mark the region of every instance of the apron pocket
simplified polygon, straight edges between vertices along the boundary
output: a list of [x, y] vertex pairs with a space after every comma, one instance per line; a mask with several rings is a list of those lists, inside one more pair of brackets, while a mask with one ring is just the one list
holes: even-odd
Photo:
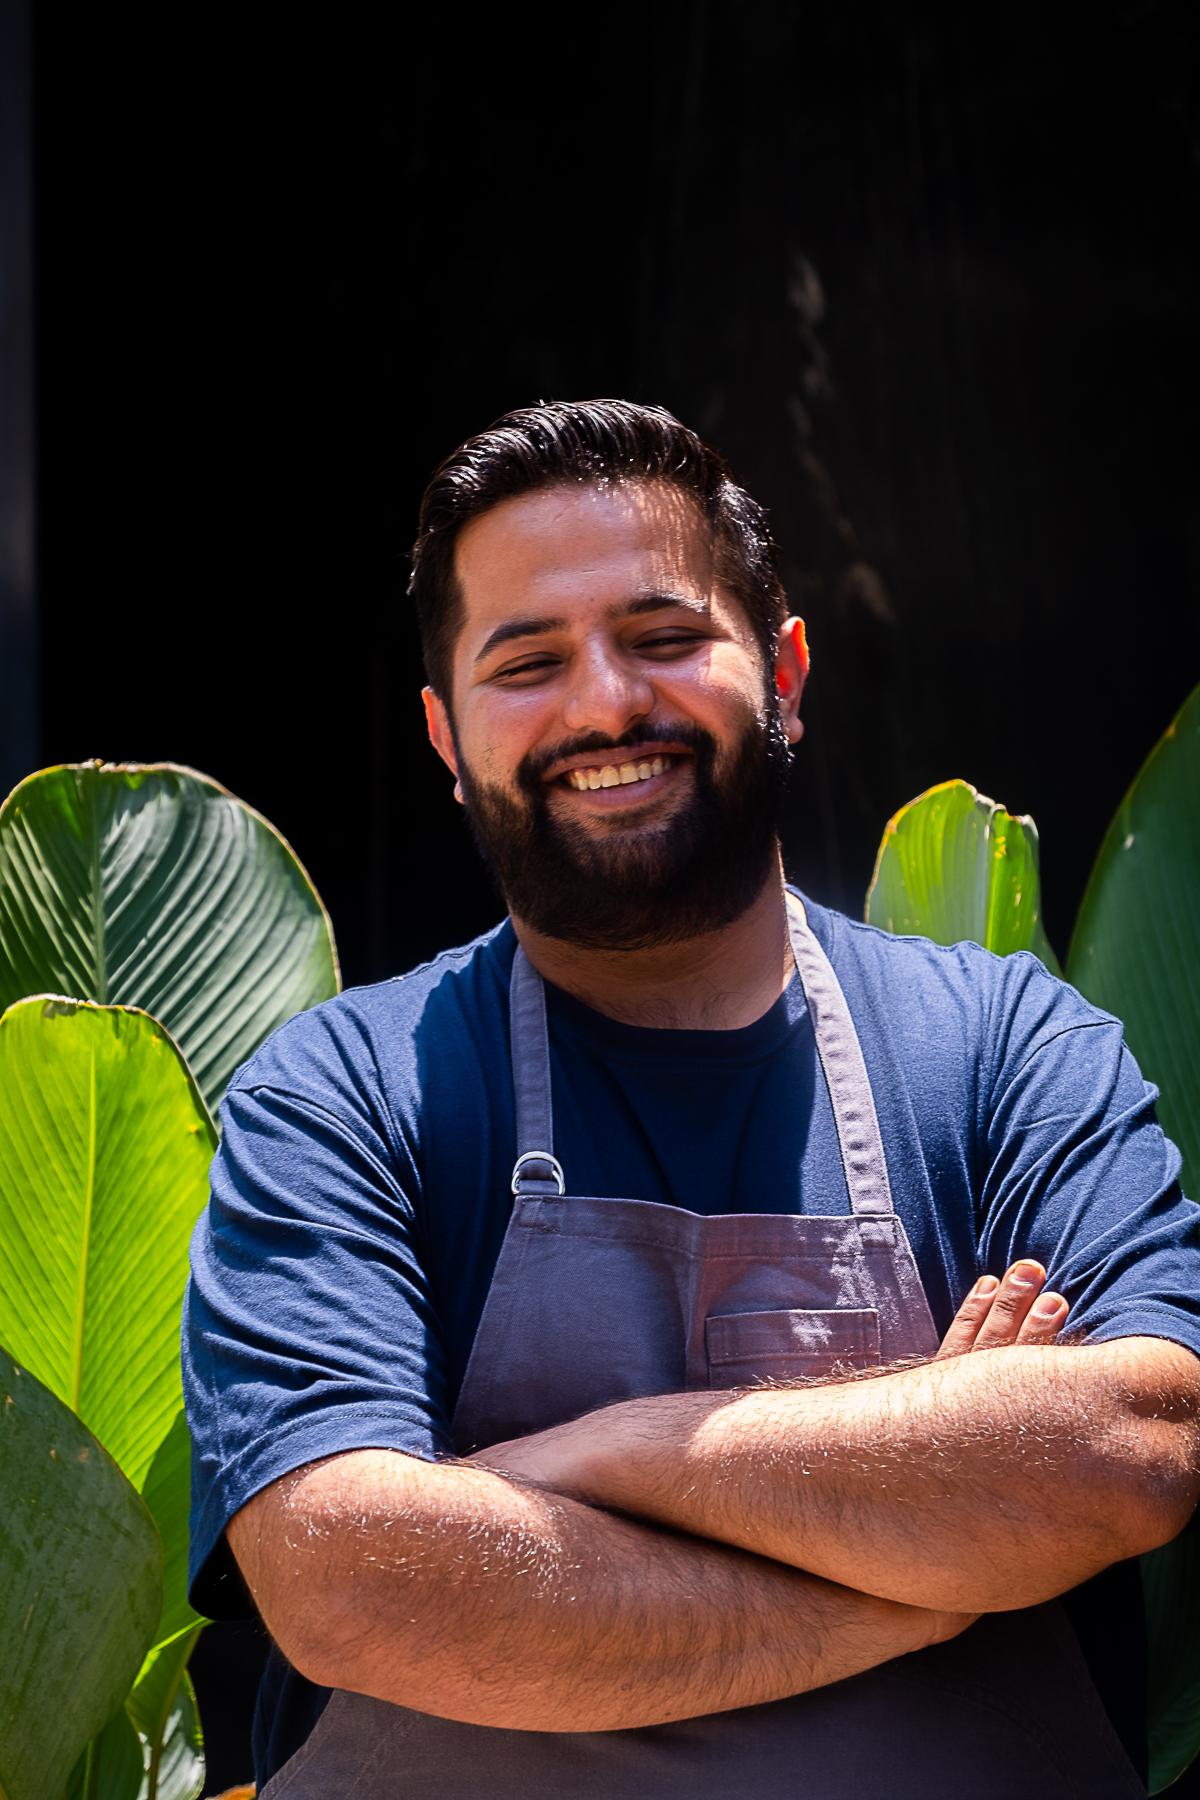
[[809, 1379], [823, 1380], [840, 1370], [853, 1371], [875, 1368], [880, 1364], [880, 1337], [878, 1313], [875, 1309], [798, 1310], [793, 1309], [710, 1316], [704, 1325], [710, 1388], [724, 1388]]

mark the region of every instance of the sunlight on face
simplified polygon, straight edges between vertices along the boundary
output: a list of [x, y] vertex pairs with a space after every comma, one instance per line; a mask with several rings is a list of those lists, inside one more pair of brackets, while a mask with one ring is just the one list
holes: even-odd
[[733, 918], [756, 896], [770, 861], [787, 749], [759, 648], [744, 610], [716, 581], [710, 529], [690, 498], [665, 483], [555, 488], [504, 502], [468, 525], [459, 543], [457, 569], [466, 614], [454, 660], [453, 754], [473, 830], [515, 913], [536, 928], [578, 942], [624, 947], [669, 941]]

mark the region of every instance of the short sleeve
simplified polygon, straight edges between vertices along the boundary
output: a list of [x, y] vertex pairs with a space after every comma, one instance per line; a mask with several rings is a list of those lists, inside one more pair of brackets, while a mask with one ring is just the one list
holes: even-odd
[[1156, 1089], [1144, 1080], [1124, 1041], [1120, 1022], [1088, 1005], [1073, 989], [1050, 976], [1034, 958], [1023, 956], [1006, 959], [1005, 1006], [992, 1023], [992, 1072], [982, 1129], [980, 1266], [998, 1273], [1019, 1255], [1031, 1255], [1046, 1265], [1050, 1284], [1071, 1304], [1067, 1335], [1095, 1341], [1134, 1335], [1163, 1336], [1200, 1354], [1200, 1209], [1181, 1193], [1179, 1152], [1165, 1137], [1155, 1116]]
[[351, 1449], [382, 1446], [430, 1459], [449, 1449], [443, 1359], [417, 1231], [419, 1179], [416, 1155], [353, 1083], [313, 1082], [317, 1097], [243, 1078], [222, 1103], [222, 1140], [213, 1165], [210, 1203], [192, 1238], [192, 1276], [185, 1305], [183, 1355], [185, 1391], [192, 1437], [192, 1599], [198, 1609], [216, 1618], [245, 1611], [248, 1603], [222, 1536], [229, 1519], [261, 1488], [304, 1462]]

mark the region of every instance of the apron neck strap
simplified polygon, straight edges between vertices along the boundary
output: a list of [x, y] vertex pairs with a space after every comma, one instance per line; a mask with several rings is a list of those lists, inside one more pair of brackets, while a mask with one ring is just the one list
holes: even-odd
[[813, 1026], [814, 1038], [830, 1097], [851, 1207], [855, 1214], [891, 1215], [893, 1206], [881, 1134], [862, 1051], [845, 996], [827, 956], [809, 927], [802, 902], [795, 894], [786, 893], [790, 942]]
[[510, 984], [510, 1039], [515, 1098], [517, 1157], [512, 1176], [512, 1194], [565, 1193], [565, 1181], [561, 1166], [553, 1155], [553, 1124], [549, 1048], [544, 983], [517, 943]]

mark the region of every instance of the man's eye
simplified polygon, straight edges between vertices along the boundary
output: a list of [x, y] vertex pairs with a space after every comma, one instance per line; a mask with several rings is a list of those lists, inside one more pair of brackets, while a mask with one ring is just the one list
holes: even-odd
[[524, 677], [535, 677], [552, 669], [557, 666], [555, 659], [547, 657], [536, 657], [498, 670], [493, 676], [492, 680], [507, 683], [511, 683]]
[[639, 640], [638, 647], [640, 651], [661, 652], [665, 653], [684, 651], [697, 646], [705, 640], [701, 634], [690, 632], [664, 632]]

